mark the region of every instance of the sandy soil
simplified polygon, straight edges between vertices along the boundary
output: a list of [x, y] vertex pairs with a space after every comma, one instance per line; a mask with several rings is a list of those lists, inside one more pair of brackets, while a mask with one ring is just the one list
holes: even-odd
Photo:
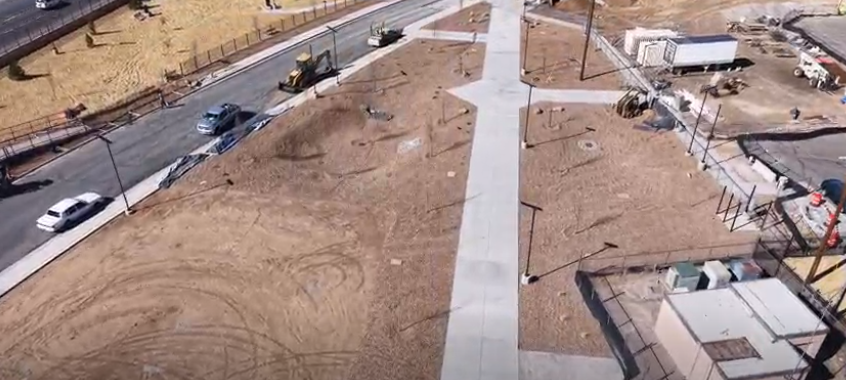
[[[121, 218], [8, 294], [0, 306], [2, 378], [39, 379], [211, 378], [250, 379], [304, 378], [317, 379], [436, 379], [439, 372], [461, 209], [475, 111], [467, 105], [445, 94], [445, 89], [479, 78], [483, 49], [445, 42], [415, 42], [380, 61], [374, 73], [379, 80], [374, 94], [368, 70], [344, 83], [341, 88], [278, 119], [232, 151], [197, 168], [174, 187], [147, 200], [131, 218]], [[368, 120], [358, 108], [365, 103], [394, 115], [391, 121]], [[463, 54], [470, 78], [442, 68], [457, 65], [457, 54]], [[431, 116], [443, 108], [448, 116], [444, 124]], [[411, 140], [421, 144], [404, 152]]]
[[[133, 16], [134, 12], [125, 7], [102, 18], [95, 23], [95, 42], [98, 46], [92, 49], [86, 48], [84, 36], [88, 29], [78, 31], [54, 43], [60, 54], [54, 54], [51, 47], [47, 47], [22, 60], [21, 64], [28, 74], [40, 77], [22, 82], [10, 81], [4, 74], [0, 80], [0, 116], [3, 126], [11, 126], [37, 118], [57, 113], [78, 103], [84, 103], [92, 112], [104, 108], [146, 87], [162, 84], [165, 70], [178, 70], [181, 62], [224, 43], [231, 45], [233, 39], [240, 39], [239, 43], [246, 45], [245, 34], [254, 30], [256, 26], [279, 25], [283, 18], [288, 29], [293, 26], [289, 15], [268, 12], [262, 9], [263, 2], [255, 0], [187, 0], [187, 1], [151, 3], [154, 17], [139, 22]], [[312, 2], [304, 0], [279, 1], [281, 6], [306, 6]], [[324, 14], [322, 5], [317, 13], [318, 18]], [[302, 25], [302, 16], [298, 15], [297, 23]], [[308, 12], [309, 21], [315, 16]]]
[[[528, 41], [525, 66], [528, 74], [521, 77], [524, 81], [533, 83], [540, 88], [565, 89], [593, 89], [616, 90], [623, 84], [622, 79], [617, 73], [615, 68], [602, 52], [597, 51], [594, 45], [589, 46], [584, 82], [579, 80], [579, 74], [585, 37], [577, 30], [544, 23], [536, 23], [529, 26]], [[521, 49], [526, 49], [526, 38], [523, 36]], [[521, 31], [522, 35], [526, 36], [525, 29], [527, 24], [523, 24]]]
[[485, 1], [465, 8], [460, 11], [442, 19], [440, 19], [421, 28], [425, 30], [436, 30], [475, 33], [488, 33], [491, 5]]
[[[640, 255], [636, 261], [663, 262], [668, 255], [675, 258], [714, 256], [732, 252], [748, 252], [755, 236], [739, 232], [731, 233], [715, 218], [714, 211], [720, 192], [710, 176], [697, 171], [693, 161], [684, 157], [683, 150], [674, 135], [635, 131], [633, 122], [617, 118], [608, 107], [565, 105], [564, 112], [551, 112], [548, 104], [539, 116], [533, 110], [530, 116], [529, 142], [535, 146], [522, 152], [521, 201], [543, 208], [536, 215], [531, 251], [530, 273], [541, 276], [536, 284], [521, 288], [521, 349], [555, 351], [573, 354], [611, 356], [596, 323], [583, 303], [572, 278], [577, 265], [572, 262], [583, 256], [601, 251], [596, 258]], [[523, 207], [521, 217], [521, 266], [525, 263], [531, 220], [531, 209]], [[606, 241], [619, 247], [603, 250]]]

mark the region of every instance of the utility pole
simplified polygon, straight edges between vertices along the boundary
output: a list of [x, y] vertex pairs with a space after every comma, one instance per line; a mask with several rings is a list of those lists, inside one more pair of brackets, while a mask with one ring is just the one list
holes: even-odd
[[834, 213], [833, 219], [829, 221], [826, 231], [821, 243], [816, 252], [814, 261], [806, 278], [804, 283], [809, 284], [816, 275], [823, 255], [827, 250], [827, 244], [837, 224], [840, 215], [844, 207], [844, 203], [846, 203], [846, 191], [842, 191], [841, 196]]
[[112, 151], [110, 147], [113, 142], [105, 137], [99, 134], [95, 136], [102, 141], [105, 142], [107, 149], [117, 180], [125, 205], [124, 215], [132, 215], [133, 211], [128, 202], [115, 160], [114, 159]]
[[586, 36], [583, 51], [580, 73], [580, 82], [585, 80], [584, 76], [586, 60], [592, 30], [592, 26], [596, 1], [597, 0], [591, 0], [585, 32]]

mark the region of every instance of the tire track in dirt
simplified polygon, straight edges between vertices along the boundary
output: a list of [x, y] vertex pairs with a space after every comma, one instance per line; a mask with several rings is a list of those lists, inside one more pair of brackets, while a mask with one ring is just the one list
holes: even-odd
[[[226, 231], [227, 246], [221, 251], [173, 255], [165, 258], [156, 253], [161, 245], [189, 248], [191, 244], [175, 244], [162, 237], [170, 227], [147, 223], [154, 227], [123, 234], [132, 241], [123, 251], [107, 253], [121, 259], [99, 261], [108, 269], [86, 274], [71, 287], [28, 309], [32, 314], [5, 325], [2, 331], [19, 333], [0, 353], [14, 360], [0, 368], [6, 374], [25, 373], [14, 363], [31, 367], [30, 379], [138, 378], [138, 372], [150, 370], [168, 378], [187, 379], [223, 378], [230, 379], [268, 378], [269, 373], [287, 373], [292, 378], [325, 378], [329, 373], [342, 374], [358, 354], [349, 350], [310, 350], [313, 331], [327, 330], [306, 320], [296, 322], [297, 316], [317, 313], [341, 316], [350, 308], [334, 310], [325, 297], [337, 298], [336, 292], [362, 292], [367, 276], [361, 258], [365, 249], [354, 232], [358, 226], [349, 222], [347, 212], [330, 203], [273, 209], [271, 203], [244, 208], [236, 202], [226, 207], [238, 210], [231, 230]], [[277, 223], [280, 215], [317, 224], [334, 231], [350, 231], [343, 240], [301, 253], [275, 245], [273, 250], [266, 249], [267, 242], [251, 243], [276, 234], [275, 225], [286, 226], [290, 221]], [[271, 315], [253, 301], [257, 272], [278, 283], [265, 301], [283, 305], [308, 296], [312, 307], [282, 315]], [[63, 347], [87, 336], [96, 336], [99, 330], [117, 331], [113, 335], [66, 354]], [[225, 316], [206, 319], [225, 323], [193, 323], [191, 315], [198, 306]], [[183, 210], [170, 213], [170, 218], [179, 218], [181, 213], [197, 211], [192, 206], [214, 197], [210, 195], [197, 197], [174, 207]], [[266, 258], [247, 265], [226, 261], [229, 256], [248, 257], [254, 253]], [[301, 324], [268, 328], [268, 320], [275, 319]], [[280, 228], [281, 234], [296, 235], [298, 229]], [[194, 360], [190, 366], [179, 365], [179, 359]], [[162, 212], [148, 212], [147, 216], [157, 216]], [[274, 255], [283, 260], [269, 262]]]

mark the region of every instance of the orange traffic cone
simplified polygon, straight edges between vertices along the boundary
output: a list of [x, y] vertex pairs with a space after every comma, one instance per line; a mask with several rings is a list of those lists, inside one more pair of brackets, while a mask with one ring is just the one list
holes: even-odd
[[821, 205], [823, 200], [823, 195], [819, 192], [813, 192], [810, 196], [810, 204], [815, 207], [817, 207]]

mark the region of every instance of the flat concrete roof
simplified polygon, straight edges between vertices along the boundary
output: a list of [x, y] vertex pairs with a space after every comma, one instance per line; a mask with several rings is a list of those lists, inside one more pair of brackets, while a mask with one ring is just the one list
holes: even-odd
[[828, 327], [778, 279], [764, 279], [755, 281], [731, 283], [731, 287], [746, 303], [754, 312], [758, 318], [770, 331], [774, 335], [783, 339], [788, 339], [805, 336], [813, 336], [828, 333]]
[[808, 364], [788, 341], [776, 339], [755, 316], [754, 313], [733, 288], [721, 288], [723, 289], [704, 290], [687, 293], [668, 294], [666, 300], [684, 322], [691, 334], [700, 344], [745, 338], [761, 357], [757, 357], [715, 362], [717, 366], [727, 379], [787, 374], [807, 368]]

